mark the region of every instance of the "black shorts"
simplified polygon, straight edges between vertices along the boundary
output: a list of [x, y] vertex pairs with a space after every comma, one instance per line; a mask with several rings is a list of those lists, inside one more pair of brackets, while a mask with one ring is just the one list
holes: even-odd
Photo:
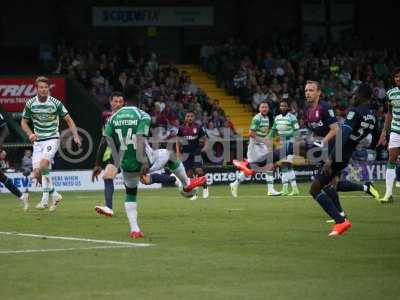
[[197, 168], [202, 168], [203, 166], [203, 160], [201, 154], [189, 154], [185, 160], [184, 159], [183, 164], [186, 170], [193, 170]]
[[349, 159], [346, 159], [341, 162], [333, 162], [331, 166], [332, 171], [330, 176], [328, 176], [322, 173], [323, 163], [321, 166], [316, 177], [316, 179], [320, 182], [322, 186], [326, 186], [327, 185], [335, 178], [340, 175], [343, 170], [347, 167], [349, 163]]

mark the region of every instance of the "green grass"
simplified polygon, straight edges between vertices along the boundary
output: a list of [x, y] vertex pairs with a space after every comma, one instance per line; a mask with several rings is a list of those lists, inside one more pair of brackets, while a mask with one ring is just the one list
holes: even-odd
[[[325, 221], [326, 217], [318, 205], [306, 194], [307, 186], [301, 186], [303, 197], [267, 197], [263, 185], [242, 185], [238, 200], [230, 198], [227, 186], [211, 186], [209, 200], [190, 201], [179, 196], [173, 188], [150, 191], [140, 191], [139, 221], [146, 238], [139, 241], [128, 238], [128, 225], [123, 206], [123, 192], [116, 192], [114, 218], [105, 218], [94, 214], [94, 204], [102, 202], [102, 193], [63, 193], [64, 201], [54, 214], [33, 209], [24, 214], [13, 196], [0, 195], [0, 231], [123, 241], [153, 243], [153, 247], [106, 249], [76, 250], [60, 252], [0, 254], [0, 299], [231, 299], [398, 299], [400, 292], [400, 202], [382, 206], [362, 193], [341, 193], [341, 199], [354, 224], [349, 232], [337, 238], [327, 238], [330, 227]], [[84, 242], [44, 239], [0, 234], [0, 251], [11, 250], [77, 248], [100, 245]], [[39, 199], [39, 195], [33, 194], [32, 208]]]

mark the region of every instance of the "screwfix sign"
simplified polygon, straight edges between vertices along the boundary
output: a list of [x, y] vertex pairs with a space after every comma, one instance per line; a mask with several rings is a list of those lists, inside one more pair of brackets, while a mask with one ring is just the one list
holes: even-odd
[[[35, 96], [36, 92], [35, 81], [36, 77], [0, 77], [0, 107], [8, 112], [21, 112], [23, 109], [27, 100]], [[65, 103], [66, 98], [66, 94], [65, 79], [62, 77], [49, 77], [51, 83], [50, 86], [50, 94], [54, 97]]]

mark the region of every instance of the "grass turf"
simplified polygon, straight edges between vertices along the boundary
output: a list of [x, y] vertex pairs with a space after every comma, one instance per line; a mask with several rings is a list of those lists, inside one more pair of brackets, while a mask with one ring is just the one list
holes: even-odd
[[[400, 202], [382, 206], [363, 193], [341, 193], [342, 203], [350, 216], [354, 226], [344, 236], [327, 238], [330, 227], [323, 212], [307, 194], [307, 185], [301, 185], [302, 197], [266, 197], [265, 185], [242, 185], [239, 190], [239, 198], [231, 199], [227, 186], [211, 186], [209, 200], [190, 201], [179, 196], [174, 188], [139, 192], [139, 221], [146, 238], [134, 241], [128, 237], [128, 225], [123, 206], [123, 192], [116, 193], [113, 219], [95, 215], [94, 204], [102, 202], [102, 192], [77, 192], [63, 193], [64, 199], [56, 213], [35, 210], [34, 206], [39, 199], [39, 194], [32, 195], [31, 209], [24, 214], [13, 196], [0, 195], [0, 231], [147, 243], [155, 244], [148, 248], [76, 249], [104, 245], [78, 241], [57, 240], [0, 234], [0, 299], [7, 299], [134, 299], [371, 299], [398, 299], [400, 292], [398, 281], [400, 277]], [[77, 250], [55, 252], [13, 253], [6, 254], [1, 251], [62, 249], [73, 248]]]

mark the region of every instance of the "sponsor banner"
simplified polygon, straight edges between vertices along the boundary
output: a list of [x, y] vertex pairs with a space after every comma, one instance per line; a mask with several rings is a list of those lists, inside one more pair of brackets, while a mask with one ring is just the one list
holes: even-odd
[[[0, 77], [0, 105], [5, 111], [10, 112], [21, 112], [23, 109], [27, 100], [35, 96], [36, 92], [35, 81], [36, 77]], [[51, 86], [50, 84], [51, 95], [65, 103], [66, 97], [66, 88], [65, 79], [61, 77], [50, 76]]]
[[[352, 162], [342, 173], [341, 179], [353, 181], [371, 181], [384, 180], [386, 173], [386, 162], [380, 162], [375, 161], [371, 162]], [[216, 167], [214, 168], [206, 168], [205, 170], [207, 174], [207, 182], [209, 185], [214, 184], [226, 184], [235, 180], [240, 172], [231, 167]], [[318, 166], [312, 165], [304, 165], [300, 166], [294, 166], [294, 170], [296, 175], [296, 180], [300, 182], [311, 181], [318, 172]], [[250, 177], [246, 177], [244, 183], [266, 183], [266, 173], [257, 173]], [[280, 180], [281, 176], [279, 168], [274, 173], [275, 180]]]
[[343, 171], [341, 179], [345, 180], [356, 181], [367, 181], [384, 180], [386, 173], [386, 162], [373, 161], [371, 162], [353, 162]]
[[214, 22], [214, 14], [213, 7], [209, 6], [205, 6], [201, 7], [92, 7], [92, 22], [93, 26], [212, 26]]
[[[207, 182], [209, 185], [216, 184], [226, 184], [235, 181], [240, 172], [232, 167], [216, 167], [214, 168], [206, 168], [205, 171], [207, 174]], [[318, 170], [317, 166], [309, 165], [302, 166], [295, 166], [294, 169], [296, 176], [297, 181], [310, 181], [316, 174]], [[245, 181], [242, 183], [266, 183], [266, 173], [256, 173], [255, 175], [246, 177]], [[281, 174], [278, 168], [274, 173], [275, 179], [281, 179]]]
[[[51, 172], [52, 181], [54, 186], [57, 191], [95, 191], [104, 190], [104, 185], [100, 175], [99, 181], [91, 182], [91, 170], [83, 170], [81, 171], [57, 171]], [[30, 191], [39, 192], [43, 191], [40, 186], [32, 185], [31, 180], [20, 173], [7, 173], [8, 178], [12, 180], [16, 187], [25, 192], [26, 187]], [[124, 189], [122, 174], [118, 174], [114, 181], [115, 189], [120, 190]], [[160, 188], [161, 184], [144, 185], [139, 183], [139, 188]], [[9, 193], [9, 192], [0, 182], [0, 193]]]

